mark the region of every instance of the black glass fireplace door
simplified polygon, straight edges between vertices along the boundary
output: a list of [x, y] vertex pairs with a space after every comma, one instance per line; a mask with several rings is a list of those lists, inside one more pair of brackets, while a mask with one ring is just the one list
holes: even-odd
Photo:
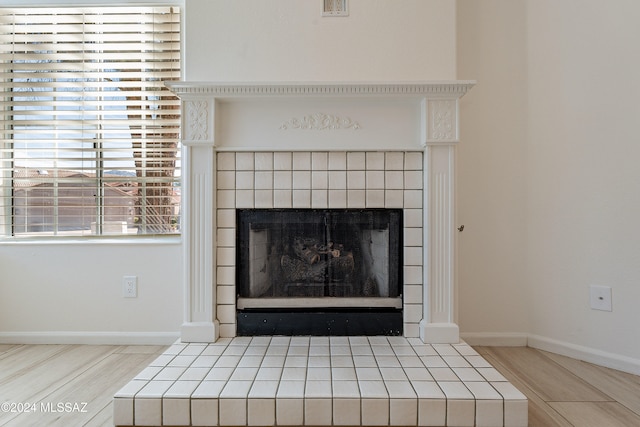
[[397, 209], [329, 210], [298, 209], [258, 210], [237, 210], [237, 277], [238, 335], [268, 334], [305, 335], [393, 335], [402, 333], [402, 211]]

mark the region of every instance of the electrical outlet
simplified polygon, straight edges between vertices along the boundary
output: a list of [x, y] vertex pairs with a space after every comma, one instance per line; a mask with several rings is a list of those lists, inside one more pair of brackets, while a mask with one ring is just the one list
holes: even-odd
[[128, 298], [137, 298], [137, 276], [124, 276], [122, 284], [123, 284], [123, 297]]
[[591, 308], [595, 310], [612, 311], [612, 291], [611, 287], [606, 286], [590, 285], [590, 300]]

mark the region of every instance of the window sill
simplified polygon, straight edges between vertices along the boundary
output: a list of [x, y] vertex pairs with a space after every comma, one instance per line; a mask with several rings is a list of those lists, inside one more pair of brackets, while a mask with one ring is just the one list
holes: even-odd
[[0, 239], [0, 245], [50, 245], [54, 246], [61, 245], [125, 245], [129, 246], [138, 245], [178, 245], [182, 243], [182, 235], [169, 235], [167, 236], [141, 236], [133, 237], [127, 236], [119, 237], [115, 236], [95, 237], [53, 237], [49, 238], [37, 237], [12, 237]]

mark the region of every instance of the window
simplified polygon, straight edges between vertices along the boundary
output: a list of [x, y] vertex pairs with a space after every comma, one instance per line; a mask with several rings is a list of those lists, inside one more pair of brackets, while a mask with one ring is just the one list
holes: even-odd
[[179, 142], [180, 102], [164, 85], [164, 81], [180, 79], [180, 10], [175, 7], [119, 7], [80, 8], [0, 8], [0, 191], [0, 236], [151, 234], [178, 234], [180, 227], [180, 149]]

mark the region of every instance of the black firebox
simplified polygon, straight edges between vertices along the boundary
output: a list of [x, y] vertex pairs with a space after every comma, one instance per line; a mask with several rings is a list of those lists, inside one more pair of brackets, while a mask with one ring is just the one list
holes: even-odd
[[237, 316], [237, 335], [402, 335], [402, 209], [239, 209], [237, 213], [237, 258], [236, 262]]

